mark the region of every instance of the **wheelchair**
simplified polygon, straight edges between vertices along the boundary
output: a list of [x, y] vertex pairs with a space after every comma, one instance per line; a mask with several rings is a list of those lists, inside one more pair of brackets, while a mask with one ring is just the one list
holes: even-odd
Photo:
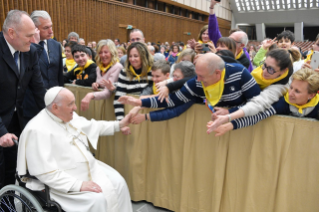
[[[63, 212], [61, 206], [56, 202], [50, 199], [49, 187], [45, 184], [45, 189], [41, 191], [34, 191], [25, 187], [26, 183], [22, 182], [20, 177], [16, 172], [15, 176], [19, 184], [20, 185], [8, 185], [0, 190], [0, 212], [59, 212]], [[36, 179], [36, 178], [28, 174], [21, 177], [26, 177]]]

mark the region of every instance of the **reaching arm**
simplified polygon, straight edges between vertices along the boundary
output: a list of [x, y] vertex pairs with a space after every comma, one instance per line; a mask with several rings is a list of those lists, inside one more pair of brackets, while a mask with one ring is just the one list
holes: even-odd
[[217, 19], [216, 15], [214, 13], [214, 7], [217, 2], [213, 0], [211, 0], [210, 12], [209, 21], [209, 28], [208, 26], [209, 37], [210, 39], [214, 44], [216, 47], [217, 42], [220, 37], [222, 37], [221, 33], [220, 33]]

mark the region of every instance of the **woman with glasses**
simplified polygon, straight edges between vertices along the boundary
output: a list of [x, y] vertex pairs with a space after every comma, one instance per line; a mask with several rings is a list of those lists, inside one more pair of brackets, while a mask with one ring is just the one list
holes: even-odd
[[[262, 120], [276, 114], [288, 115], [292, 115], [298, 117], [303, 117], [314, 118], [318, 119], [319, 101], [319, 97], [318, 93], [319, 87], [319, 74], [313, 70], [308, 68], [304, 68], [292, 74], [292, 81], [290, 85], [287, 93], [276, 102], [269, 108], [251, 117], [246, 117], [234, 120], [218, 127], [215, 131], [217, 136], [222, 135], [228, 131], [245, 127], [253, 125]], [[210, 126], [212, 122], [207, 123], [208, 130], [207, 131], [208, 133], [212, 132]]]
[[255, 115], [264, 110], [270, 107], [274, 102], [278, 101], [280, 97], [287, 92], [289, 79], [294, 72], [293, 67], [293, 62], [298, 61], [300, 57], [299, 51], [295, 49], [289, 49], [288, 51], [283, 49], [275, 49], [268, 52], [265, 59], [264, 63], [254, 70], [251, 73], [254, 78], [262, 91], [259, 96], [255, 97], [238, 110], [228, 115], [228, 110], [221, 108], [215, 108], [216, 113], [212, 114], [213, 123], [209, 125], [209, 130], [210, 132], [214, 130], [221, 125], [232, 120], [246, 116], [250, 116]]

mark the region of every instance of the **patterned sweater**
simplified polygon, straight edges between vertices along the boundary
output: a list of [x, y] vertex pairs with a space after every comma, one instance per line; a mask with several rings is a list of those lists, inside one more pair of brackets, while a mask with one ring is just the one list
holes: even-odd
[[[239, 106], [247, 102], [247, 101], [255, 96], [259, 95], [260, 89], [253, 77], [250, 74], [246, 68], [239, 64], [226, 63], [225, 68], [226, 72], [225, 75], [224, 90], [221, 98], [219, 102], [216, 106], [227, 107], [234, 107], [229, 110], [231, 112], [235, 111], [239, 108], [233, 106]], [[158, 101], [157, 97], [153, 97], [145, 99], [142, 99], [142, 107], [149, 107], [153, 108], [166, 107], [175, 107], [186, 103], [190, 101], [199, 102], [203, 102], [204, 99], [206, 99], [203, 88], [201, 82], [197, 81], [197, 77], [194, 77], [185, 83], [183, 87], [178, 91], [169, 95], [169, 102], [163, 101], [162, 103]]]
[[[141, 91], [147, 86], [153, 84], [151, 72], [148, 72], [148, 74], [146, 77], [142, 77], [140, 81], [139, 81], [135, 78], [134, 77], [131, 81], [127, 75], [125, 70], [124, 72], [124, 69], [120, 72], [114, 100], [114, 105], [115, 115], [117, 120], [122, 120], [124, 117], [124, 108], [123, 104], [119, 103], [118, 100], [120, 97], [129, 94], [133, 94], [140, 95]], [[141, 72], [136, 71], [137, 75]]]

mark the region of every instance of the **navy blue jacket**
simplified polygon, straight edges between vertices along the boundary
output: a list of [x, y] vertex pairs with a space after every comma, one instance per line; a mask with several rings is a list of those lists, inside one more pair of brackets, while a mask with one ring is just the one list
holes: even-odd
[[[39, 58], [39, 65], [44, 85], [46, 89], [51, 88], [55, 86], [64, 86], [63, 71], [62, 52], [60, 43], [52, 39], [47, 40], [48, 52], [50, 63], [49, 65], [46, 64], [42, 55], [42, 51], [45, 49], [40, 45], [36, 44], [32, 44], [37, 50]], [[38, 108], [35, 102], [34, 97], [30, 89], [26, 90], [26, 94], [23, 105], [24, 111], [23, 109], [25, 120], [26, 122], [35, 116], [42, 108]]]

